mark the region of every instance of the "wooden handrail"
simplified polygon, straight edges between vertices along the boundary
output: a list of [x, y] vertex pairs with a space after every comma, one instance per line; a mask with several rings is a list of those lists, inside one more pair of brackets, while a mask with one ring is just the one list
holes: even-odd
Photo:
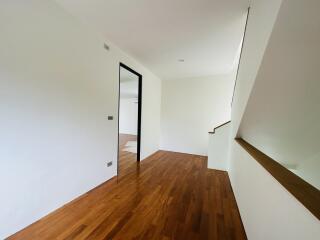
[[257, 149], [247, 142], [241, 138], [234, 139], [263, 167], [284, 187], [299, 201], [316, 217], [320, 220], [320, 191], [316, 188], [292, 172], [283, 166], [279, 163]]
[[231, 122], [232, 121], [228, 121], [214, 128], [213, 131], [207, 133], [211, 134], [214, 134], [216, 129], [217, 129]]

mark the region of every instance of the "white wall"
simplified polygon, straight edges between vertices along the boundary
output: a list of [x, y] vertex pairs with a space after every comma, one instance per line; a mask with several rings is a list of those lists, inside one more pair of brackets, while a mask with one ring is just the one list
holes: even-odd
[[[320, 228], [319, 221], [294, 197], [241, 147], [233, 139], [237, 133], [242, 119], [247, 106], [248, 100], [258, 72], [260, 68], [261, 61], [264, 56], [265, 51], [278, 11], [281, 16], [286, 10], [286, 4], [301, 4], [300, 7], [303, 8], [309, 4], [298, 0], [284, 0], [280, 12], [279, 11], [282, 1], [272, 1], [254, 0], [252, 3], [251, 13], [248, 24], [248, 30], [243, 51], [232, 114], [231, 157], [230, 156], [229, 174], [231, 182], [236, 198], [247, 235], [248, 239], [261, 240], [303, 239], [310, 240], [317, 239], [320, 234]], [[269, 89], [263, 89], [268, 96], [268, 100], [272, 100], [273, 92]], [[280, 66], [284, 66], [288, 62], [272, 58]], [[259, 105], [264, 110], [268, 110], [274, 106], [265, 105]], [[257, 118], [254, 123], [259, 125], [264, 122]], [[301, 12], [295, 17], [300, 20]], [[277, 88], [281, 82], [279, 82], [273, 86]], [[309, 3], [315, 3], [316, 1], [311, 0]], [[289, 22], [295, 18], [290, 18]], [[285, 43], [290, 45], [290, 41]], [[258, 104], [253, 101], [253, 105]], [[282, 126], [279, 125], [280, 132]], [[254, 134], [259, 134], [256, 130]], [[284, 90], [283, 95], [287, 94]], [[269, 78], [264, 81], [270, 81]], [[290, 83], [287, 87], [290, 89]], [[314, 22], [317, 26], [318, 22]]]
[[320, 152], [318, 152], [318, 153], [311, 157], [307, 159], [304, 159], [296, 168], [294, 172], [295, 173], [306, 181], [313, 185], [315, 187], [319, 190], [320, 190], [320, 179], [319, 175], [320, 165]]
[[209, 134], [208, 151], [208, 168], [213, 169], [225, 171], [229, 170], [228, 169], [228, 162], [230, 150], [230, 141], [231, 127], [231, 123], [228, 123], [228, 124], [221, 127], [216, 130], [214, 134]]
[[120, 98], [119, 128], [119, 133], [126, 134], [137, 135], [138, 114], [138, 106], [137, 101], [139, 101], [135, 98]]
[[[308, 159], [310, 159], [319, 152], [320, 118], [320, 109], [319, 104], [320, 96], [319, 92], [320, 86], [319, 75], [320, 61], [319, 63], [320, 49], [319, 45], [320, 39], [320, 17], [318, 9], [320, 9], [320, 0], [310, 0], [303, 2], [297, 0], [283, 1], [283, 2], [260, 67], [239, 129], [239, 135], [257, 148], [282, 164], [298, 166]], [[317, 180], [320, 183], [320, 173]]]
[[[0, 111], [1, 115], [0, 122], [1, 129], [0, 140], [0, 186], [1, 190], [0, 233], [1, 239], [19, 230], [73, 199], [112, 177], [116, 174], [117, 140], [117, 128], [119, 61], [123, 62], [143, 75], [142, 138], [142, 159], [159, 149], [161, 81], [145, 68], [113, 45], [109, 52], [103, 48], [104, 38], [90, 31], [53, 2], [48, 0], [38, 0], [20, 1], [5, 0], [0, 2]], [[107, 115], [116, 116], [113, 121], [107, 121]], [[113, 161], [113, 166], [109, 168], [105, 165], [109, 161]]]
[[240, 66], [236, 85], [236, 89], [233, 101], [232, 110], [232, 136], [236, 135], [253, 85], [262, 59], [266, 47], [278, 12], [281, 4], [282, 0], [251, 0], [251, 8], [247, 26], [245, 38], [240, 62]]
[[173, 80], [163, 81], [162, 98], [161, 147], [161, 149], [180, 152], [203, 155], [207, 155], [208, 141], [208, 132], [218, 125], [230, 120], [231, 102], [234, 80], [234, 73], [227, 75], [223, 75], [204, 78]]
[[314, 216], [275, 179], [254, 159], [237, 143], [233, 141], [231, 147], [231, 167], [229, 170], [229, 174], [233, 189], [237, 202], [248, 239], [259, 240], [282, 240], [286, 239], [295, 240], [314, 240], [319, 239], [320, 233], [319, 220]]

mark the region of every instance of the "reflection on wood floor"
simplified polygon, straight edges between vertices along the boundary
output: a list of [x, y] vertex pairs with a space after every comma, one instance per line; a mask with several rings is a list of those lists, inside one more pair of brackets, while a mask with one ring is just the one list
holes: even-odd
[[[222, 240], [242, 240], [246, 238], [228, 176], [226, 172], [211, 170], [207, 169], [207, 157], [163, 151], [159, 151], [136, 165], [133, 154], [132, 158], [125, 159], [123, 154], [122, 166], [127, 162], [131, 165], [122, 168], [122, 178], [118, 181], [114, 178], [78, 198], [16, 234], [8, 239], [35, 240], [56, 239], [129, 240], [137, 239], [160, 240], [205, 240], [209, 239]], [[123, 138], [123, 142], [127, 141]]]
[[[137, 166], [137, 154], [129, 151], [134, 147], [128, 148], [128, 143], [137, 141], [137, 136], [135, 135], [123, 134], [119, 134], [119, 177], [121, 177], [131, 171], [135, 171], [135, 168], [132, 166]], [[126, 149], [130, 150], [126, 151]]]

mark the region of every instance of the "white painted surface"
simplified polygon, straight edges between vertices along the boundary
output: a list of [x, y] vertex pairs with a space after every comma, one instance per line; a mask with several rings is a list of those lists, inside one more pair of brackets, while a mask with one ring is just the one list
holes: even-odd
[[120, 68], [120, 98], [138, 98], [138, 92], [139, 92], [138, 88], [139, 84], [139, 77], [136, 75], [121, 67]]
[[315, 240], [319, 239], [320, 233], [320, 225], [319, 220], [315, 217], [275, 179], [254, 159], [237, 143], [233, 141], [231, 147], [231, 167], [229, 170], [229, 174], [234, 192], [248, 239], [259, 240], [282, 240], [286, 239], [295, 240]]
[[231, 102], [234, 80], [234, 73], [228, 75], [224, 75], [205, 78], [190, 79], [186, 79], [171, 81], [164, 81], [162, 93], [162, 111], [161, 134], [161, 149], [180, 152], [203, 155], [207, 155], [208, 143], [208, 132], [218, 125], [230, 120]]
[[[232, 112], [232, 118], [231, 153], [229, 169], [229, 175], [239, 208], [243, 223], [247, 233], [248, 239], [261, 240], [279, 240], [288, 239], [299, 240], [303, 239], [308, 240], [312, 240], [319, 239], [320, 233], [320, 222], [294, 197], [242, 148], [233, 139], [239, 128], [241, 120], [246, 108], [248, 99], [263, 57], [278, 11], [282, 1], [270, 1], [256, 0], [252, 2], [251, 16], [249, 19], [247, 36], [241, 62], [235, 97]], [[286, 11], [287, 4], [298, 4], [302, 9], [298, 16], [290, 18], [289, 22], [297, 20], [304, 24], [304, 8], [311, 3], [315, 4], [316, 1], [285, 0], [281, 8], [279, 20]], [[295, 53], [281, 52], [283, 56], [273, 57], [271, 60], [280, 65], [271, 72], [284, 68], [292, 61], [300, 61], [298, 60], [291, 60], [287, 62], [282, 58], [285, 56], [291, 56]], [[272, 102], [273, 94], [277, 93], [276, 88], [281, 87], [281, 81], [274, 84], [274, 89], [264, 89], [264, 95], [268, 94], [268, 102]], [[275, 106], [266, 104], [262, 105], [254, 101], [251, 104], [260, 108], [267, 112]], [[257, 119], [251, 123], [260, 126], [265, 120], [256, 115]], [[278, 50], [282, 51], [291, 48], [290, 41], [286, 41], [287, 46]], [[282, 91], [282, 95], [286, 96], [291, 89], [291, 85], [287, 84], [288, 91]], [[310, 18], [314, 17], [314, 12], [319, 8], [314, 8], [310, 13]], [[304, 110], [297, 105], [296, 107], [297, 111], [303, 112]], [[273, 79], [264, 79], [265, 84]], [[279, 132], [284, 125], [279, 125]], [[266, 58], [269, 55], [268, 50], [266, 50]], [[271, 35], [271, 45], [274, 37]], [[254, 134], [260, 134], [257, 129]], [[313, 22], [318, 26], [318, 22]], [[312, 63], [317, 64], [317, 60]], [[282, 100], [278, 104], [283, 104]], [[283, 107], [283, 111], [288, 110]], [[251, 97], [248, 105], [250, 106]], [[300, 23], [299, 25], [293, 27], [300, 27]], [[293, 72], [297, 69], [291, 69]], [[288, 119], [287, 123], [292, 119]], [[275, 31], [278, 23], [277, 21]], [[265, 60], [262, 61], [263, 65]]]
[[138, 105], [139, 83], [139, 77], [135, 74], [127, 70], [120, 66], [120, 95], [119, 118], [119, 133], [137, 135], [138, 117]]
[[[125, 68], [121, 66], [120, 69], [120, 80], [121, 82], [125, 82], [138, 81], [138, 76]], [[132, 89], [137, 89], [135, 88], [134, 88]]]
[[[320, 1], [316, 0], [309, 0], [305, 2], [297, 0], [283, 1], [283, 2], [262, 62], [239, 129], [239, 135], [260, 150], [283, 165], [295, 165], [299, 169], [299, 165], [318, 154], [320, 146], [319, 140], [320, 132], [320, 95], [319, 91], [320, 87], [319, 74], [320, 64], [319, 60], [320, 50], [320, 17], [319, 13]], [[318, 175], [316, 182], [320, 182], [320, 173]]]
[[[80, 195], [112, 177], [116, 174], [117, 143], [117, 128], [119, 61], [123, 62], [143, 75], [142, 150], [142, 159], [159, 149], [161, 83], [159, 79], [137, 62], [112, 45], [109, 52], [103, 48], [104, 38], [93, 33], [68, 14], [53, 1], [43, 0], [16, 1], [5, 0], [0, 2], [0, 111], [1, 115], [0, 122], [1, 129], [0, 140], [0, 186], [1, 190], [0, 233], [1, 239], [19, 230]], [[112, 121], [107, 121], [107, 115], [112, 115], [116, 118]], [[113, 160], [113, 167], [107, 168], [105, 164]]]
[[320, 152], [307, 159], [305, 159], [299, 164], [297, 166], [295, 170], [295, 173], [306, 181], [312, 184], [312, 185], [320, 190], [320, 179], [319, 175], [320, 167]]
[[228, 162], [230, 150], [230, 139], [231, 123], [229, 123], [216, 130], [214, 134], [209, 134], [208, 153], [208, 168], [213, 169], [227, 171], [228, 169]]
[[135, 98], [121, 98], [120, 100], [119, 129], [119, 133], [126, 134], [137, 135], [138, 114], [138, 106], [137, 101], [139, 101]]
[[[232, 70], [238, 47], [242, 38], [247, 9], [249, 0], [165, 0], [157, 1], [143, 0], [127, 1], [111, 0], [106, 1], [98, 0], [56, 0], [64, 7], [90, 25], [106, 35], [111, 40], [144, 64], [161, 78], [171, 80], [184, 78], [208, 76], [227, 73]], [[177, 59], [185, 59], [185, 63], [179, 63]]]
[[232, 109], [232, 136], [236, 136], [246, 105], [260, 65], [267, 44], [282, 0], [251, 0], [251, 9], [243, 48], [238, 76]]

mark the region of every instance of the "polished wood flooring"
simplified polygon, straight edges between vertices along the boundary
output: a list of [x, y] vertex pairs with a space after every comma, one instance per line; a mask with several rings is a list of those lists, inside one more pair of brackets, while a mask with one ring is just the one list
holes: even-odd
[[126, 145], [129, 141], [137, 141], [137, 136], [135, 135], [123, 134], [119, 134], [119, 176], [121, 177], [125, 175], [131, 171], [136, 171], [136, 169], [137, 168], [133, 167], [137, 165], [137, 155], [138, 154], [127, 151], [125, 151]]
[[163, 151], [159, 151], [140, 163], [131, 165], [132, 169], [118, 180], [114, 178], [82, 196], [14, 235], [10, 239], [36, 240], [53, 239], [91, 239], [120, 240], [141, 239], [164, 240], [175, 239], [180, 240], [200, 240], [213, 239], [228, 240], [234, 239], [241, 240], [246, 238], [228, 176], [226, 172], [211, 170], [206, 169], [206, 157]]

